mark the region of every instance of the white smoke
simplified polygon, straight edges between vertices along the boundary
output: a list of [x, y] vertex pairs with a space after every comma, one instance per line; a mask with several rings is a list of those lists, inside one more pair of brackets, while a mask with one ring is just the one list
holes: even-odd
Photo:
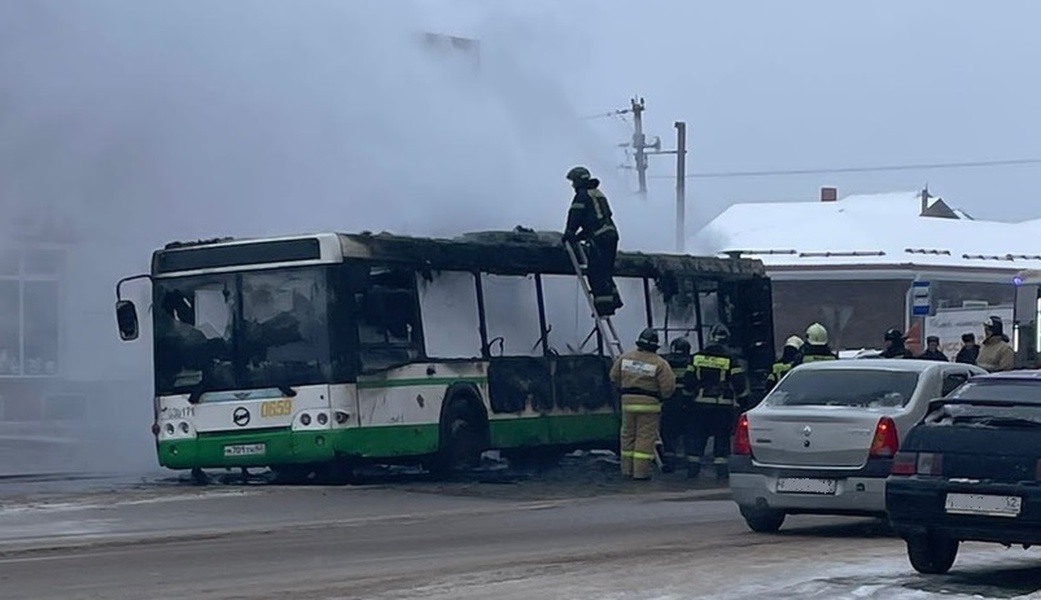
[[[155, 464], [149, 438], [151, 362], [147, 338], [130, 345], [117, 341], [112, 313], [114, 281], [121, 276], [147, 270], [150, 251], [169, 240], [227, 235], [253, 236], [323, 230], [387, 230], [409, 234], [454, 235], [466, 230], [509, 229], [518, 224], [544, 229], [561, 229], [570, 195], [562, 174], [574, 164], [587, 164], [600, 174], [622, 222], [623, 248], [655, 228], [647, 219], [626, 219], [642, 208], [622, 195], [623, 183], [610, 175], [617, 161], [614, 139], [600, 139], [573, 110], [557, 60], [588, 42], [560, 21], [489, 7], [471, 34], [481, 38], [481, 69], [478, 74], [428, 54], [414, 37], [426, 27], [412, 2], [258, 1], [247, 3], [6, 0], [0, 4], [0, 206], [5, 216], [42, 206], [73, 222], [79, 238], [71, 253], [63, 298], [64, 374], [71, 381], [123, 382], [91, 406], [91, 440], [107, 441], [85, 468], [135, 467]], [[0, 228], [0, 249], [13, 239], [9, 227]], [[141, 307], [148, 304], [140, 286], [129, 290]], [[607, 109], [618, 99], [604, 99]]]

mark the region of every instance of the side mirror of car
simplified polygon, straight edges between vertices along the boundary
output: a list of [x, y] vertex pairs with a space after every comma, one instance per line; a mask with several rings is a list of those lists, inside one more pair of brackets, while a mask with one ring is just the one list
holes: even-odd
[[119, 300], [116, 305], [116, 312], [117, 322], [120, 338], [124, 341], [131, 341], [137, 339], [139, 332], [139, 328], [138, 317], [136, 307], [132, 301], [126, 300]]

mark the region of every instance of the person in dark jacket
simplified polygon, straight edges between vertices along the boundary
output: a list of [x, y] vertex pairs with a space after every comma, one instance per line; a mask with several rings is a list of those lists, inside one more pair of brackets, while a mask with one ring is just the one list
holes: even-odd
[[913, 353], [905, 345], [905, 336], [901, 330], [894, 328], [889, 328], [884, 335], [884, 340], [885, 348], [879, 356], [881, 358], [915, 358]]
[[806, 329], [806, 341], [801, 350], [800, 363], [808, 363], [823, 360], [838, 360], [838, 355], [830, 348], [828, 333], [827, 329], [819, 323], [813, 323]]
[[676, 378], [676, 390], [672, 396], [662, 401], [662, 408], [660, 429], [662, 444], [662, 472], [670, 472], [674, 470], [677, 459], [676, 452], [680, 438], [691, 428], [689, 423], [692, 412], [693, 393], [684, 386], [683, 378], [692, 361], [692, 346], [686, 338], [676, 338], [670, 344], [669, 353], [664, 356], [671, 367]]
[[787, 339], [781, 356], [778, 361], [773, 364], [771, 372], [767, 376], [766, 388], [765, 391], [769, 392], [789, 371], [802, 362], [802, 356], [801, 349], [804, 345], [804, 341], [797, 335], [793, 335]]
[[731, 337], [729, 329], [722, 324], [716, 324], [710, 332], [710, 345], [693, 355], [691, 364], [684, 375], [684, 388], [694, 394], [692, 411], [691, 428], [684, 436], [688, 478], [696, 479], [701, 475], [702, 457], [709, 437], [713, 438], [713, 463], [717, 480], [729, 479], [728, 460], [731, 448], [731, 437], [736, 423], [735, 414], [737, 407], [744, 405], [751, 392], [747, 373], [738, 356], [727, 347]]
[[918, 357], [921, 359], [945, 362], [949, 362], [948, 358], [939, 348], [940, 341], [938, 336], [927, 336], [927, 349]]
[[571, 169], [566, 176], [572, 183], [575, 194], [570, 207], [562, 241], [566, 244], [573, 244], [581, 240], [589, 243], [587, 275], [597, 312], [602, 316], [612, 316], [623, 304], [613, 279], [619, 236], [606, 195], [599, 190], [600, 181], [592, 176], [587, 168], [580, 166]]
[[979, 347], [976, 343], [975, 335], [970, 332], [962, 335], [961, 338], [963, 346], [959, 351], [954, 362], [965, 364], [975, 365], [979, 354]]

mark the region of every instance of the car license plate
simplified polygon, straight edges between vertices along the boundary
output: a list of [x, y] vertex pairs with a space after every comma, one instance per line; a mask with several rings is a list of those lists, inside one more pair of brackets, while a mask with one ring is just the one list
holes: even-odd
[[812, 494], [833, 495], [836, 493], [837, 485], [837, 481], [832, 479], [790, 478], [778, 478], [776, 489], [778, 493], [789, 493]]
[[973, 494], [949, 493], [946, 498], [945, 507], [946, 512], [953, 514], [980, 515], [1002, 517], [1017, 517], [1021, 511], [1022, 501], [1021, 497]]
[[224, 457], [234, 457], [249, 456], [264, 455], [266, 451], [266, 445], [263, 443], [258, 443], [252, 444], [229, 445], [224, 447]]

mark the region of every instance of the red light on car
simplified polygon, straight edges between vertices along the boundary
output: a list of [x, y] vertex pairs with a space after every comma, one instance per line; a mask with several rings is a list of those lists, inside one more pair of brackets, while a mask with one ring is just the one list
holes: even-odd
[[873, 458], [890, 458], [895, 456], [899, 448], [899, 444], [898, 435], [895, 423], [890, 417], [882, 417], [877, 424], [876, 429], [870, 451], [869, 456]]
[[935, 476], [943, 475], [943, 455], [936, 453], [918, 453], [916, 471], [918, 475]]
[[749, 424], [747, 414], [741, 414], [738, 421], [732, 446], [732, 455], [750, 456], [752, 452], [750, 439]]
[[891, 475], [904, 476], [910, 476], [915, 474], [918, 460], [917, 453], [898, 452], [895, 456], [891, 469]]

